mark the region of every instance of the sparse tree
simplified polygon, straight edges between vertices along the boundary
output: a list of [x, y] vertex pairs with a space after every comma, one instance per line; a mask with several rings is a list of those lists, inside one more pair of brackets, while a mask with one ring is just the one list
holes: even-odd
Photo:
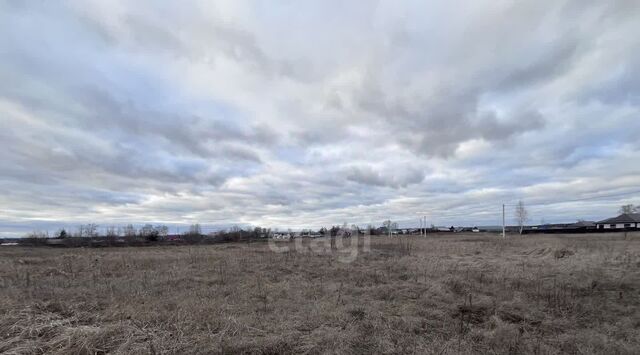
[[[184, 235], [183, 237], [185, 241], [192, 243], [198, 243], [202, 241], [203, 240], [202, 235], [202, 231], [200, 225], [196, 223], [191, 225], [188, 230]], [[224, 235], [224, 232], [221, 233]]]
[[158, 240], [159, 232], [150, 224], [146, 224], [140, 229], [139, 234], [140, 236], [148, 241], [156, 241]]
[[65, 229], [64, 228], [62, 229], [56, 233], [56, 238], [60, 239], [64, 239], [67, 238], [68, 235]]
[[118, 236], [118, 234], [116, 228], [113, 226], [108, 226], [106, 230], [106, 236], [110, 238], [114, 238]]
[[192, 235], [196, 235], [198, 236], [202, 235], [202, 233], [201, 226], [197, 223], [190, 226], [188, 234]]
[[98, 236], [97, 230], [98, 226], [98, 225], [93, 223], [89, 223], [89, 224], [79, 226], [78, 233], [79, 237], [94, 237]]
[[232, 241], [240, 241], [242, 238], [242, 230], [239, 226], [235, 225], [230, 228], [230, 236]]
[[636, 213], [640, 211], [640, 210], [639, 206], [635, 206], [632, 204], [628, 204], [620, 207], [619, 212], [621, 214], [627, 214]]
[[32, 245], [46, 245], [47, 243], [47, 239], [49, 238], [48, 233], [47, 233], [40, 231], [34, 231], [26, 235], [26, 242], [31, 244]]
[[390, 236], [392, 235], [392, 231], [398, 228], [398, 224], [389, 220], [387, 220], [383, 222], [383, 226], [386, 230], [387, 234]]
[[124, 227], [124, 236], [128, 238], [135, 238], [135, 237], [137, 233], [136, 228], [132, 225], [130, 224]]
[[155, 225], [155, 230], [159, 237], [163, 237], [163, 238], [167, 236], [169, 232], [169, 228], [165, 225], [157, 225], [156, 227]]
[[528, 220], [528, 212], [522, 200], [520, 200], [516, 206], [515, 213], [516, 220], [519, 226], [520, 235], [521, 234], [523, 233], [524, 226], [525, 224]]
[[107, 227], [105, 232], [106, 232], [105, 238], [106, 242], [110, 245], [116, 245], [117, 241], [118, 234], [118, 230], [114, 226], [111, 226]]
[[165, 237], [168, 233], [168, 227], [163, 225], [152, 226], [151, 224], [147, 224], [140, 229], [140, 236], [144, 238], [148, 241], [157, 241], [161, 237]]
[[351, 236], [351, 231], [348, 227], [348, 224], [345, 222], [344, 222], [341, 228], [339, 235], [342, 237], [347, 237], [347, 238]]
[[391, 224], [392, 224], [391, 220], [386, 220], [382, 223], [383, 229], [384, 227], [386, 232], [390, 237]]
[[48, 233], [40, 231], [35, 231], [35, 230], [25, 236], [27, 237], [25, 238], [34, 239], [45, 239], [49, 238]]

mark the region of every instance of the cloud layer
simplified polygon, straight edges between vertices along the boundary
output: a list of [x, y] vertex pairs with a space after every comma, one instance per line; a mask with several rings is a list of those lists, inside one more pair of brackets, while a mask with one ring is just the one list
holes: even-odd
[[145, 223], [228, 225], [233, 223], [298, 228], [343, 223], [378, 223], [387, 217], [414, 225], [421, 214], [434, 224], [498, 224], [502, 202], [510, 205], [523, 198], [535, 222], [601, 218], [613, 214], [621, 203], [640, 203], [640, 39], [640, 9], [634, 1], [472, 2], [455, 6], [419, 1], [336, 2], [330, 1], [273, 3], [236, 1], [205, 2], [84, 1], [27, 3], [16, 1], [0, 2], [0, 234], [9, 235], [25, 229], [93, 222], [100, 224]]

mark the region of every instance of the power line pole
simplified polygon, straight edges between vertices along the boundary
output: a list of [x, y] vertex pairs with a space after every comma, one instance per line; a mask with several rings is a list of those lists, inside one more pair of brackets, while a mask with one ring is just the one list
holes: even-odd
[[505, 204], [503, 204], [502, 207], [502, 235], [503, 239], [506, 238], [506, 234], [505, 219]]
[[424, 224], [423, 222], [424, 237], [428, 236], [427, 235], [427, 218], [425, 215], [423, 218]]

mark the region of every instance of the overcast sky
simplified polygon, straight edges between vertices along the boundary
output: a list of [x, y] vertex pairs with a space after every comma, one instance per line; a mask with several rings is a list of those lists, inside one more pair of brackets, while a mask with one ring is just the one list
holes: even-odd
[[[640, 203], [640, 7], [636, 1], [464, 1], [453, 6], [444, 1], [124, 1], [13, 1], [0, 1], [0, 236], [92, 222], [102, 225], [149, 222], [176, 225], [198, 222], [211, 227], [235, 224], [298, 228], [347, 223], [377, 224], [387, 218], [415, 225], [419, 215], [426, 215], [429, 224], [499, 225], [502, 203], [512, 205], [521, 199], [529, 206], [532, 223], [611, 217], [622, 203]], [[513, 207], [507, 205], [507, 217], [513, 224]]]

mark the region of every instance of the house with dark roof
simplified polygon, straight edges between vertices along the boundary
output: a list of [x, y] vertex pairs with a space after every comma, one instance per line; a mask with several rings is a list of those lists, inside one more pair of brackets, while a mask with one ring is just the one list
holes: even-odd
[[538, 233], [585, 233], [595, 231], [596, 227], [596, 222], [588, 221], [579, 221], [575, 223], [551, 224], [547, 224], [530, 226], [526, 226], [523, 230], [523, 234]]
[[640, 229], [640, 213], [626, 213], [615, 217], [607, 219], [597, 222], [597, 230], [613, 230], [636, 229]]

